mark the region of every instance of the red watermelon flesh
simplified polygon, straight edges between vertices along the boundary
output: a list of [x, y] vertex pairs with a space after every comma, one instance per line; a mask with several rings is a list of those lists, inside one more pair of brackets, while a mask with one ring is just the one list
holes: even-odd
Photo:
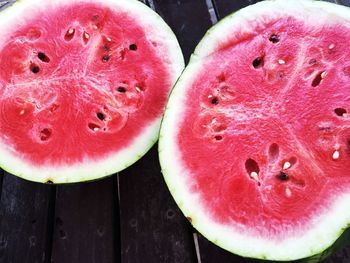
[[[350, 20], [337, 14], [344, 12], [350, 18], [350, 11], [330, 4], [293, 1], [277, 1], [258, 4], [225, 19], [212, 29], [202, 41], [193, 56], [192, 60], [171, 96], [162, 127], [160, 146], [160, 157], [165, 178], [175, 198], [186, 215], [191, 218], [195, 227], [212, 241], [227, 249], [245, 256], [283, 260], [289, 260], [312, 255], [320, 251], [324, 241], [329, 246], [334, 240], [327, 240], [322, 233], [312, 232], [336, 207], [341, 196], [350, 193], [350, 51], [348, 47], [350, 40]], [[307, 244], [305, 237], [310, 233], [314, 235], [311, 239], [319, 240], [319, 245]], [[335, 239], [345, 226], [338, 226], [337, 218], [331, 218], [337, 228]], [[311, 11], [321, 15], [311, 23], [308, 17], [312, 15]], [[252, 238], [247, 245], [246, 237]], [[344, 218], [348, 218], [348, 212], [344, 213]], [[350, 210], [349, 204], [343, 210]], [[194, 201], [198, 206], [193, 209]]]
[[[20, 14], [33, 11], [26, 19], [1, 36], [0, 49], [0, 131], [2, 147], [32, 168], [80, 166], [90, 161], [98, 166], [98, 161], [110, 159], [110, 162], [120, 163], [124, 168], [146, 151], [144, 143], [148, 149], [156, 140], [157, 130], [169, 91], [182, 67], [182, 57], [176, 41], [170, 30], [160, 18], [146, 7], [133, 1], [80, 1], [75, 3], [52, 1], [39, 6], [30, 1], [23, 3], [18, 3], [10, 8], [9, 13], [21, 9]], [[130, 149], [134, 152], [131, 161], [117, 153]], [[53, 173], [48, 175], [53, 180], [62, 181]], [[22, 171], [20, 175], [26, 177], [30, 172]], [[100, 177], [99, 173], [90, 176]], [[24, 9], [20, 5], [28, 5]], [[142, 140], [143, 135], [149, 137]], [[3, 159], [5, 170], [7, 165]], [[147, 131], [151, 126], [152, 132]], [[63, 180], [71, 181], [68, 177]], [[33, 180], [37, 178], [27, 178]]]

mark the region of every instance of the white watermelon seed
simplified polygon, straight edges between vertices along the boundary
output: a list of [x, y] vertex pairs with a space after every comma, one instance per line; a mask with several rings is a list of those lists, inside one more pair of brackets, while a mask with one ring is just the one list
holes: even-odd
[[245, 165], [246, 170], [249, 177], [253, 179], [260, 185], [259, 179], [258, 176], [260, 170], [259, 167], [258, 163], [253, 159], [250, 158], [246, 160]]
[[22, 115], [26, 112], [23, 110], [22, 110], [20, 111], [20, 115]]
[[98, 28], [95, 24], [93, 27], [94, 29], [98, 29]]
[[329, 45], [329, 49], [333, 49], [335, 46], [335, 44], [333, 43]]
[[291, 163], [287, 161], [286, 161], [283, 166], [283, 169], [286, 170], [290, 168], [291, 167]]
[[326, 75], [327, 73], [325, 71], [321, 73], [321, 78], [323, 79]]
[[68, 34], [72, 34], [76, 31], [75, 30], [71, 28], [71, 29], [68, 30]]
[[332, 157], [334, 161], [335, 160], [339, 159], [340, 155], [339, 151], [337, 150], [333, 153]]
[[257, 172], [251, 172], [250, 175], [250, 177], [254, 179], [255, 181], [259, 181], [258, 174]]
[[278, 62], [281, 66], [282, 65], [286, 63], [283, 59], [279, 59]]
[[112, 41], [112, 39], [108, 37], [105, 39], [110, 42]]
[[87, 41], [90, 37], [90, 35], [86, 32], [84, 32], [84, 37]]
[[141, 92], [141, 89], [139, 87], [135, 87], [136, 91]]
[[97, 131], [100, 129], [96, 127], [92, 130]]
[[287, 197], [291, 197], [292, 193], [290, 189], [290, 188], [287, 187], [285, 191]]

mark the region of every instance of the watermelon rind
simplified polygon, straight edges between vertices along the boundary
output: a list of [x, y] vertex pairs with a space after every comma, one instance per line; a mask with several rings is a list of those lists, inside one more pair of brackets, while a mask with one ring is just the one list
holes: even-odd
[[186, 90], [194, 83], [196, 74], [205, 70], [203, 61], [218, 51], [217, 47], [222, 46], [237, 32], [250, 32], [258, 24], [262, 22], [258, 19], [262, 17], [282, 17], [289, 14], [301, 18], [307, 23], [314, 24], [325, 19], [331, 23], [341, 21], [350, 21], [350, 8], [326, 2], [307, 0], [268, 0], [249, 6], [234, 13], [221, 20], [209, 30], [200, 42], [192, 55], [188, 65], [180, 77], [171, 93], [162, 122], [159, 140], [159, 157], [163, 175], [166, 183], [174, 199], [184, 215], [201, 234], [216, 245], [226, 250], [244, 257], [264, 260], [277, 261], [318, 262], [328, 256], [335, 250], [349, 239], [350, 211], [350, 193], [343, 193], [337, 197], [327, 213], [317, 215], [310, 224], [310, 228], [301, 235], [297, 237], [286, 238], [280, 242], [276, 240], [236, 231], [230, 227], [216, 222], [211, 216], [203, 204], [198, 194], [194, 194], [190, 189], [191, 181], [185, 178], [191, 178], [190, 171], [185, 167], [176, 138], [179, 128], [178, 124], [186, 110], [185, 99]]
[[[49, 164], [45, 165], [45, 160], [43, 160], [44, 165], [38, 167], [26, 161], [17, 154], [13, 154], [9, 145], [6, 145], [0, 141], [0, 167], [6, 171], [12, 174], [27, 180], [38, 182], [63, 183], [70, 183], [94, 180], [116, 173], [128, 167], [137, 161], [155, 144], [158, 139], [160, 124], [162, 116], [156, 119], [146, 127], [140, 130], [139, 135], [128, 147], [108, 156], [102, 160], [95, 160], [88, 159], [73, 165], [53, 165]], [[112, 9], [125, 11], [147, 30], [148, 36], [159, 43], [158, 48], [162, 53], [167, 55], [166, 63], [169, 74], [172, 79], [171, 81], [173, 85], [184, 68], [184, 61], [181, 49], [175, 35], [170, 28], [159, 15], [144, 4], [135, 0], [79, 0], [78, 3], [99, 3]], [[0, 26], [2, 30], [0, 37], [0, 46], [2, 45], [10, 33], [12, 29], [19, 25], [24, 24], [40, 10], [55, 10], [55, 8], [64, 5], [70, 5], [73, 1], [65, 0], [52, 0], [48, 1], [36, 0], [22, 0], [14, 3], [0, 12]]]

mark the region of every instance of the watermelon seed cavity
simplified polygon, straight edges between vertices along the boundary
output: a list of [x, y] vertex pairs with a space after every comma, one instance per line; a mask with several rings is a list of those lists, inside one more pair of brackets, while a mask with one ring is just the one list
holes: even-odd
[[89, 129], [90, 129], [96, 132], [97, 131], [100, 129], [100, 126], [96, 124], [92, 123], [89, 123], [88, 125]]
[[75, 32], [75, 29], [71, 28], [66, 32], [66, 33], [64, 37], [64, 38], [66, 41], [70, 41], [74, 36]]
[[84, 32], [83, 35], [83, 39], [86, 44], [89, 40], [90, 38], [90, 35], [86, 32]]
[[220, 141], [224, 138], [220, 135], [216, 135], [215, 138], [216, 141]]
[[309, 64], [312, 65], [316, 64], [317, 62], [318, 61], [314, 58], [313, 58], [309, 60]]
[[346, 117], [347, 113], [347, 110], [343, 108], [337, 108], [333, 111], [335, 112], [337, 116], [344, 117]]
[[55, 112], [59, 107], [60, 106], [54, 103], [53, 105], [52, 103], [52, 105], [49, 109], [51, 113]]
[[46, 128], [45, 127], [42, 131], [41, 129], [40, 136], [41, 141], [46, 141], [51, 137], [52, 131], [50, 129]]
[[258, 185], [260, 185], [258, 176], [260, 169], [258, 163], [254, 160], [250, 158], [246, 160], [245, 165], [246, 170], [249, 176], [253, 179], [258, 182]]
[[312, 86], [315, 87], [316, 87], [320, 84], [322, 80], [325, 76], [325, 71], [318, 73], [312, 82]]
[[279, 155], [279, 148], [278, 144], [274, 143], [270, 145], [268, 153], [270, 161], [270, 162], [274, 162], [278, 159]]

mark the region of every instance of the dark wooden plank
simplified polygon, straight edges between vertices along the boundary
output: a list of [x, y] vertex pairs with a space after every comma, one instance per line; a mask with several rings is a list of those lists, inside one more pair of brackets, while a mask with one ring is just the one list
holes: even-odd
[[202, 236], [203, 235], [198, 234], [198, 240], [199, 248], [201, 263], [210, 263], [214, 262], [227, 263], [257, 263], [254, 260], [240, 257], [240, 256], [235, 255], [219, 247], [212, 243]]
[[347, 244], [333, 255], [324, 261], [323, 263], [349, 263], [350, 261], [350, 240]]
[[350, 7], [350, 0], [335, 0], [335, 3], [336, 1], [339, 5], [340, 4]]
[[0, 171], [0, 199], [1, 201], [2, 188], [4, 173], [4, 172], [1, 168]]
[[51, 245], [51, 231], [52, 223], [49, 219], [52, 212], [52, 204], [49, 200], [53, 200], [53, 196], [55, 188], [52, 186], [28, 182], [8, 174], [4, 177], [0, 205], [0, 262], [15, 263], [49, 262]]
[[257, 3], [258, 2], [262, 0], [237, 0], [233, 1], [221, 0], [213, 0], [216, 11], [219, 18], [222, 18], [226, 16], [231, 13], [236, 11], [251, 4]]
[[211, 20], [205, 0], [176, 0], [178, 1], [170, 0], [149, 0], [150, 3], [163, 18], [173, 30], [179, 41], [186, 60], [187, 62], [195, 47], [211, 25]]
[[57, 191], [55, 209], [55, 219], [52, 254], [52, 262], [57, 263], [66, 262], [103, 263], [120, 262], [119, 243], [119, 228], [118, 215], [114, 214], [120, 209], [117, 206], [117, 187], [112, 177], [95, 182], [83, 183], [71, 185], [63, 185], [57, 186]]
[[122, 261], [124, 263], [163, 262], [172, 263], [181, 263], [196, 262], [195, 251], [192, 236], [191, 228], [186, 220], [181, 213], [170, 195], [160, 172], [160, 168], [158, 163], [157, 150], [155, 146], [146, 156], [134, 165], [120, 174], [120, 198]]
[[[157, 149], [154, 147], [147, 155], [134, 165], [120, 174], [120, 192], [122, 259], [122, 263], [157, 262], [178, 263], [197, 262], [191, 227], [174, 202], [166, 186], [160, 171]], [[194, 0], [190, 1], [184, 0], [148, 0], [148, 4], [159, 13], [174, 31], [179, 41], [187, 61], [197, 44], [211, 24], [210, 15], [204, 0]]]

